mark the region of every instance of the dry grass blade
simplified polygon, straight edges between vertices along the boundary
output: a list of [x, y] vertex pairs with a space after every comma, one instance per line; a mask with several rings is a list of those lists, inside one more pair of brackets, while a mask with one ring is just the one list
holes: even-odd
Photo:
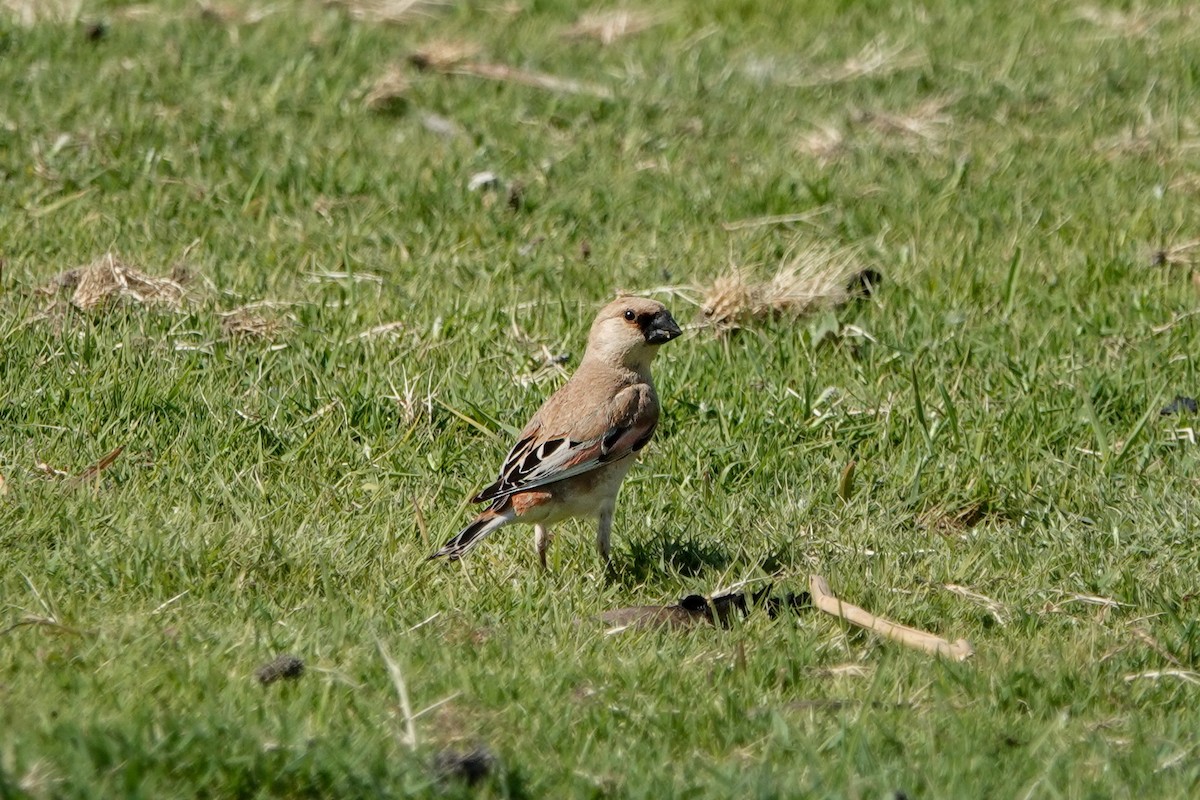
[[3, 473], [0, 473], [0, 497], [5, 496], [8, 492], [7, 484], [5, 479]]
[[873, 668], [867, 665], [856, 663], [847, 663], [843, 664], [811, 669], [813, 675], [832, 677], [867, 677], [872, 674]]
[[642, 32], [655, 24], [656, 20], [646, 12], [630, 10], [614, 9], [608, 10], [586, 12], [572, 25], [564, 31], [563, 35], [567, 38], [576, 39], [593, 39], [606, 46], [611, 44], [622, 38]]
[[845, 302], [850, 295], [849, 283], [852, 277], [862, 271], [857, 262], [856, 251], [816, 246], [800, 250], [784, 260], [773, 277], [764, 281], [758, 281], [744, 269], [738, 268], [716, 279], [708, 289], [703, 291], [702, 312], [703, 322], [721, 331], [741, 328], [755, 321], [778, 316], [798, 317]]
[[402, 744], [415, 751], [417, 744], [415, 725], [415, 719], [409, 699], [406, 683], [398, 663], [393, 660], [386, 650], [381, 640], [376, 639], [377, 647], [380, 654], [385, 663], [390, 677], [397, 693], [401, 711], [404, 716], [405, 728], [404, 734], [399, 737]]
[[169, 278], [151, 276], [121, 261], [111, 252], [87, 266], [80, 268], [73, 277], [76, 286], [70, 302], [83, 311], [105, 306], [116, 299], [129, 299], [139, 304], [156, 304], [179, 308], [183, 303], [185, 296], [184, 286]]
[[1128, 674], [1124, 676], [1124, 682], [1132, 682], [1140, 679], [1159, 680], [1165, 678], [1175, 678], [1196, 685], [1200, 685], [1200, 672], [1176, 669], [1170, 670], [1155, 670], [1138, 673]]
[[30, 626], [45, 627], [57, 632], [75, 635], [83, 635], [84, 631], [65, 625], [52, 616], [26, 615], [16, 622], [0, 630], [0, 636], [5, 635], [20, 628]]
[[944, 111], [957, 100], [953, 97], [935, 97], [926, 100], [903, 112], [870, 111], [860, 113], [855, 121], [866, 125], [880, 134], [913, 137], [930, 141], [937, 141], [943, 138], [944, 131], [954, 120]]
[[464, 63], [444, 70], [450, 74], [463, 75], [497, 81], [517, 84], [559, 93], [588, 95], [602, 99], [610, 99], [614, 96], [607, 87], [585, 82], [493, 63]]
[[726, 231], [731, 232], [762, 227], [785, 225], [799, 223], [809, 223], [828, 212], [829, 208], [823, 205], [808, 211], [789, 214], [770, 215], [759, 217], [749, 218], [722, 223], [722, 228]]
[[788, 84], [799, 87], [813, 87], [839, 83], [866, 77], [875, 77], [888, 75], [896, 72], [921, 66], [927, 61], [922, 55], [906, 51], [906, 47], [902, 45], [889, 45], [880, 37], [868, 43], [859, 53], [836, 66], [815, 70], [809, 76], [791, 81]]
[[325, 5], [344, 9], [351, 18], [367, 22], [390, 24], [400, 24], [409, 23], [421, 18], [430, 16], [434, 12], [450, 5], [442, 0], [325, 0]]
[[99, 460], [82, 471], [79, 475], [72, 478], [69, 483], [73, 485], [78, 485], [94, 478], [112, 465], [125, 449], [125, 445], [120, 445], [105, 455]]
[[974, 591], [966, 587], [954, 584], [944, 584], [942, 588], [954, 594], [982, 605], [989, 612], [999, 625], [1004, 626], [1007, 622], [1007, 612], [1004, 606], [996, 600]]
[[367, 339], [385, 336], [391, 338], [395, 338], [406, 332], [407, 328], [404, 322], [398, 321], [394, 321], [373, 327], [356, 335], [356, 339]]

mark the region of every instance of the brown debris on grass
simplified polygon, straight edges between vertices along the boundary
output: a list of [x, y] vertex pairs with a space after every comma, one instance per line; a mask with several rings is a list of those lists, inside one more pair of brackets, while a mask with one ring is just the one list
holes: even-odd
[[163, 305], [179, 309], [185, 300], [185, 290], [182, 284], [170, 278], [152, 276], [122, 261], [114, 253], [108, 253], [87, 266], [65, 271], [56, 276], [41, 291], [46, 294], [53, 294], [64, 288], [74, 288], [70, 302], [77, 308], [85, 311], [106, 307], [117, 300], [126, 299], [141, 305]]
[[943, 140], [946, 130], [954, 120], [944, 111], [957, 100], [953, 97], [933, 97], [925, 100], [913, 107], [901, 112], [874, 111], [860, 112], [854, 121], [860, 123], [885, 136], [897, 136], [937, 142]]
[[1102, 8], [1094, 6], [1084, 6], [1076, 11], [1076, 17], [1106, 32], [1108, 38], [1114, 37], [1130, 39], [1148, 38], [1158, 34], [1158, 27], [1165, 22], [1179, 23], [1192, 19], [1196, 13], [1196, 9], [1187, 7], [1176, 9], [1167, 9], [1153, 10], [1138, 6], [1125, 11], [1112, 8]]
[[843, 128], [829, 123], [823, 123], [796, 139], [795, 148], [798, 153], [813, 157], [823, 164], [827, 164], [842, 156], [849, 150], [847, 134]]
[[941, 96], [927, 99], [910, 108], [899, 111], [875, 109], [869, 110], [853, 109], [844, 124], [825, 122], [798, 137], [794, 145], [796, 152], [816, 159], [822, 163], [830, 163], [845, 155], [864, 137], [868, 144], [909, 152], [934, 149], [948, 139], [955, 119], [945, 112], [958, 98]]
[[864, 46], [861, 51], [840, 64], [813, 70], [805, 76], [788, 81], [788, 85], [799, 87], [818, 87], [850, 81], [866, 77], [879, 77], [922, 66], [928, 61], [924, 55], [910, 51], [903, 45], [889, 45], [883, 37], [878, 37]]
[[77, 476], [70, 481], [73, 484], [81, 484], [96, 477], [103, 471], [112, 465], [124, 450], [126, 445], [119, 445], [101, 458], [96, 462], [85, 469]]
[[1196, 266], [1200, 261], [1200, 240], [1194, 240], [1178, 244], [1165, 246], [1154, 250], [1151, 259], [1152, 266]]
[[501, 82], [512, 83], [560, 93], [588, 95], [602, 99], [611, 99], [614, 94], [606, 87], [591, 83], [513, 67], [504, 64], [471, 62], [459, 64], [444, 71], [450, 74], [463, 75]]
[[655, 18], [646, 12], [622, 9], [611, 9], [585, 12], [577, 21], [563, 32], [564, 37], [570, 39], [592, 39], [607, 47], [622, 38], [642, 32], [657, 23]]
[[940, 587], [951, 593], [982, 606], [1000, 626], [1006, 626], [1009, 613], [1003, 604], [985, 595], [967, 587], [955, 584], [944, 584]]
[[919, 522], [926, 529], [949, 535], [972, 529], [997, 513], [984, 501], [974, 501], [958, 507], [937, 506], [920, 515]]
[[262, 339], [271, 338], [289, 325], [292, 320], [290, 314], [283, 317], [269, 315], [263, 312], [281, 305], [271, 301], [262, 301], [242, 306], [226, 312], [219, 313], [222, 332], [229, 338], [257, 338]]
[[112, 465], [125, 449], [125, 445], [120, 445], [115, 448], [77, 474], [73, 474], [69, 471], [56, 468], [48, 463], [40, 461], [35, 463], [34, 469], [49, 478], [66, 479], [67, 486], [75, 486], [81, 484], [97, 476]]
[[463, 40], [439, 39], [425, 43], [409, 55], [408, 59], [411, 64], [419, 69], [444, 72], [472, 59], [478, 55], [480, 48], [476, 43]]
[[247, 7], [235, 4], [216, 2], [201, 2], [199, 6], [199, 14], [202, 19], [218, 24], [228, 26], [255, 25], [282, 9], [278, 4], [261, 7]]
[[31, 27], [36, 24], [45, 22], [62, 23], [75, 21], [79, 18], [83, 5], [82, 0], [0, 0], [0, 10], [13, 17], [17, 23], [24, 27]]
[[703, 323], [720, 331], [738, 329], [759, 320], [780, 316], [795, 318], [843, 303], [850, 297], [849, 283], [862, 269], [858, 262], [856, 251], [819, 246], [812, 246], [799, 250], [785, 259], [771, 279], [758, 280], [746, 269], [737, 267], [716, 279], [711, 286], [703, 290], [702, 313]]
[[447, 7], [449, 3], [442, 0], [325, 0], [325, 5], [342, 9], [352, 18], [360, 21], [383, 24], [405, 24], [430, 15], [437, 10]]
[[368, 110], [382, 112], [403, 110], [407, 103], [407, 95], [411, 85], [411, 81], [403, 69], [398, 65], [391, 65], [384, 73], [374, 80], [364, 95], [363, 100], [364, 105]]
[[1140, 121], [1123, 129], [1119, 134], [1095, 141], [1094, 150], [1110, 159], [1125, 157], [1153, 157], [1159, 164], [1165, 164], [1180, 156], [1200, 149], [1200, 128], [1194, 120], [1179, 117], [1171, 112], [1157, 115], [1145, 108]]
[[419, 69], [454, 75], [461, 75], [502, 82], [514, 83], [540, 89], [562, 93], [590, 95], [606, 99], [611, 98], [612, 94], [608, 88], [600, 85], [509, 66], [504, 64], [472, 61], [480, 49], [474, 43], [451, 40], [437, 40], [426, 44], [409, 55], [409, 62]]

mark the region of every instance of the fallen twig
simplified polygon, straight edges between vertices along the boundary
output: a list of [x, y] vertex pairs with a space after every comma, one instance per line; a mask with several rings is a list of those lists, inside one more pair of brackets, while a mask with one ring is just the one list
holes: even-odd
[[810, 591], [812, 602], [819, 610], [907, 646], [937, 655], [946, 656], [958, 661], [963, 661], [975, 654], [971, 645], [966, 639], [960, 639], [952, 643], [936, 635], [898, 624], [872, 614], [863, 609], [845, 602], [834, 596], [826, 580], [820, 575], [810, 575]]

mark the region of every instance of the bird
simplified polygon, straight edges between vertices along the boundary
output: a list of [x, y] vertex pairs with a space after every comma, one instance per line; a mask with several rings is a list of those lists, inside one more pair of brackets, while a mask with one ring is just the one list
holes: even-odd
[[505, 457], [496, 480], [473, 497], [471, 502], [490, 504], [427, 560], [460, 560], [492, 533], [513, 523], [533, 524], [536, 553], [543, 571], [547, 566], [547, 553], [552, 537], [549, 526], [569, 518], [596, 518], [596, 544], [602, 561], [610, 563], [612, 522], [617, 496], [624, 477], [654, 433], [660, 417], [660, 404], [651, 376], [650, 365], [662, 345], [682, 335], [680, 327], [663, 304], [650, 298], [622, 296], [602, 307], [590, 328], [585, 353], [576, 372], [535, 413]]

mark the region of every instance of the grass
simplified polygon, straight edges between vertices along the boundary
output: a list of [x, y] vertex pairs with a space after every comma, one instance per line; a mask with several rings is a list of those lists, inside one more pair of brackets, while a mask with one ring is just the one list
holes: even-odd
[[[1176, 394], [1196, 396], [1200, 334], [1194, 265], [1200, 160], [1195, 52], [1200, 20], [1186, 5], [833, 2], [626, 5], [648, 29], [603, 42], [566, 36], [581, 14], [565, 1], [444, 4], [390, 25], [321, 3], [41, 3], [5, 0], [0, 22], [0, 548], [0, 797], [465, 795], [678, 797], [1192, 797], [1200, 780], [1197, 464], [1193, 417], [1158, 415]], [[469, 517], [464, 499], [492, 478], [511, 433], [561, 380], [546, 354], [577, 363], [592, 310], [619, 288], [658, 294], [684, 319], [699, 313], [677, 286], [703, 287], [734, 264], [766, 277], [798, 247], [850, 248], [886, 278], [877, 295], [810, 320], [767, 319], [723, 339], [700, 331], [666, 347], [655, 367], [666, 416], [619, 504], [612, 575], [598, 565], [587, 526], [564, 526], [552, 552], [553, 573], [539, 575], [529, 532], [507, 530], [456, 567], [421, 562]], [[773, 621], [757, 613], [732, 629], [605, 634], [584, 620], [612, 607], [661, 602], [776, 573], [780, 591], [800, 589], [815, 570], [842, 596], [879, 614], [975, 644], [974, 661], [944, 664], [806, 613]], [[189, 274], [183, 307], [120, 302], [84, 313], [37, 290], [59, 273], [111, 253], [150, 275]], [[472, 60], [599, 86], [612, 97], [411, 67], [405, 55], [429, 46], [474, 48]], [[436, 754], [482, 745], [500, 765], [478, 786], [438, 778]], [[254, 669], [284, 652], [305, 660], [300, 679], [260, 687]], [[83, 482], [54, 475], [79, 473], [122, 445], [112, 465]], [[498, 176], [495, 188], [467, 189], [486, 170]], [[417, 716], [408, 732], [399, 685]], [[853, 493], [838, 483], [855, 460]]]

